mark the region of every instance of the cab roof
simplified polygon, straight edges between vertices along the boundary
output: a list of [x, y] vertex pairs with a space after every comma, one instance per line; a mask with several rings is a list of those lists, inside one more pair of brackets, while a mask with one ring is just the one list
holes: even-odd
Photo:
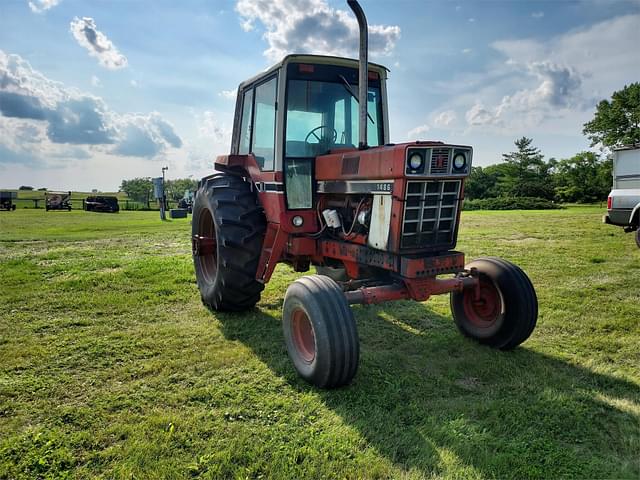
[[[321, 55], [301, 54], [291, 54], [286, 56], [279, 62], [261, 73], [242, 82], [238, 86], [239, 91], [243, 89], [247, 86], [258, 82], [262, 79], [269, 76], [279, 69], [291, 63], [302, 63], [325, 64], [349, 67], [358, 68], [359, 63], [357, 59], [346, 58], [342, 57]], [[370, 62], [368, 64], [369, 69], [375, 71], [381, 75], [381, 78], [386, 78], [386, 72], [390, 71], [386, 66]]]

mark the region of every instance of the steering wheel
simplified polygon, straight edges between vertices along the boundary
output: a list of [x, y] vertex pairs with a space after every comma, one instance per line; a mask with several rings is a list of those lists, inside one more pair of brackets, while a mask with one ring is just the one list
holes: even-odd
[[321, 125], [312, 129], [305, 137], [305, 143], [313, 143], [308, 141], [311, 136], [316, 138], [319, 145], [323, 140], [325, 141], [329, 139], [329, 138], [323, 135], [319, 136], [314, 132], [324, 129], [328, 130], [332, 130], [331, 143], [335, 143], [337, 136], [337, 131], [333, 128], [329, 126], [325, 125]]

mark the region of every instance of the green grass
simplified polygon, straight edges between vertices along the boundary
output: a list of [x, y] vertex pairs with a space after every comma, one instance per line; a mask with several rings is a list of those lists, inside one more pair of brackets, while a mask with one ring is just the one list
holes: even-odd
[[458, 246], [470, 258], [488, 254], [502, 256], [523, 266], [536, 286], [540, 303], [539, 324], [530, 340], [513, 352], [496, 352], [463, 338], [452, 323], [446, 295], [424, 303], [398, 302], [354, 309], [361, 340], [361, 365], [353, 385], [332, 392], [315, 389], [298, 378], [288, 360], [281, 333], [280, 312], [285, 288], [298, 274], [280, 265], [256, 310], [240, 315], [210, 313], [201, 305], [191, 265], [188, 220], [159, 221], [157, 212], [122, 212], [117, 215], [20, 210], [0, 213], [0, 478], [432, 478], [640, 478], [640, 254], [630, 234], [600, 223], [601, 210], [592, 206], [558, 211], [464, 212]]

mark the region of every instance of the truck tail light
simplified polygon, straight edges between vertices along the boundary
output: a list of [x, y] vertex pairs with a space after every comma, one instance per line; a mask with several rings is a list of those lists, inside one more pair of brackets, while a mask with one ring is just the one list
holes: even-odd
[[607, 203], [607, 209], [610, 210], [612, 209], [612, 197], [610, 196], [608, 196]]

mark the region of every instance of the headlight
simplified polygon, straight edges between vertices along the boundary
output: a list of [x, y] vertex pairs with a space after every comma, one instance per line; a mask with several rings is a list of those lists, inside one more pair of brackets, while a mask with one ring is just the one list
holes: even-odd
[[410, 156], [409, 161], [409, 165], [411, 169], [415, 170], [419, 169], [422, 165], [423, 161], [423, 157], [418, 153], [414, 153]]
[[458, 170], [459, 170], [463, 169], [466, 165], [466, 158], [464, 154], [460, 153], [459, 153], [455, 155], [454, 160], [454, 168]]

